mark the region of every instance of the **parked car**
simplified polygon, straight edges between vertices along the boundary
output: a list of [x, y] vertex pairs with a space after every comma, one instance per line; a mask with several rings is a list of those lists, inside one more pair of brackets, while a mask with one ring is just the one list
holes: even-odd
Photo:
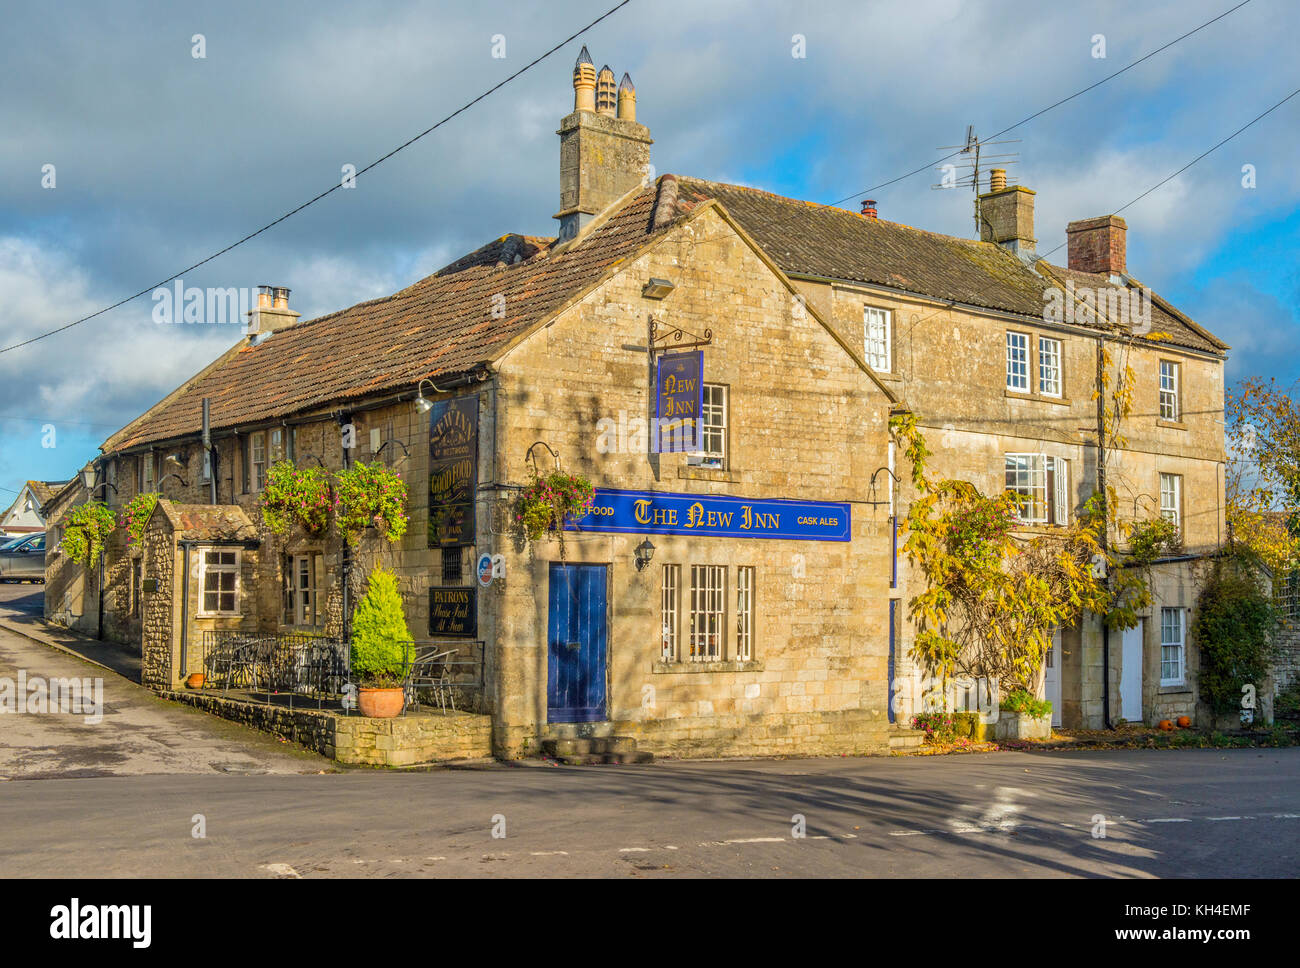
[[19, 537], [0, 545], [0, 581], [36, 581], [43, 582], [45, 578], [45, 550], [46, 534], [44, 532]]

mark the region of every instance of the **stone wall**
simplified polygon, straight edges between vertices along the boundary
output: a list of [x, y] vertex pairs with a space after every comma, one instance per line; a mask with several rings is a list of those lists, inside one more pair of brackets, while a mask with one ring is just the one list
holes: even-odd
[[[635, 568], [634, 551], [644, 534], [572, 534], [526, 547], [507, 534], [493, 534], [490, 550], [506, 556], [506, 582], [485, 594], [484, 637], [495, 644], [494, 673], [498, 753], [514, 757], [547, 735], [547, 585], [551, 561], [599, 563], [608, 567], [608, 710], [614, 729], [645, 740], [644, 748], [682, 755], [861, 751], [886, 748], [889, 546], [888, 507], [873, 504], [869, 480], [887, 461], [889, 399], [761, 258], [717, 214], [705, 211], [507, 354], [500, 364], [496, 433], [499, 464], [493, 480], [524, 484], [530, 477], [524, 453], [539, 439], [559, 453], [562, 470], [587, 476], [597, 487], [852, 502], [853, 536], [850, 543], [653, 535], [654, 559], [644, 571]], [[729, 387], [729, 463], [724, 470], [691, 466], [683, 454], [648, 455], [629, 429], [648, 409], [647, 322], [651, 312], [693, 333], [714, 332], [705, 354], [705, 381]], [[665, 563], [682, 565], [682, 610], [688, 611], [691, 564], [726, 565], [729, 617], [734, 609], [735, 566], [753, 566], [757, 583], [757, 632], [752, 662], [736, 662], [732, 631], [721, 663], [661, 662], [661, 581]], [[649, 277], [672, 278], [676, 291], [662, 303], [645, 300], [640, 291]], [[685, 657], [685, 622], [678, 645]]]
[[341, 763], [378, 766], [405, 766], [491, 757], [491, 717], [466, 713], [409, 715], [390, 719], [376, 719], [305, 708], [295, 709], [227, 698], [215, 693], [182, 691], [163, 692], [165, 698], [183, 702], [218, 716], [278, 735]]

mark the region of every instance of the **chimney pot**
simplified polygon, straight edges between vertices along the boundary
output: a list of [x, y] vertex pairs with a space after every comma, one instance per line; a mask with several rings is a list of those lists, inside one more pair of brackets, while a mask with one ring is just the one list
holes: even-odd
[[596, 80], [596, 91], [595, 104], [597, 113], [611, 117], [615, 116], [617, 100], [616, 86], [612, 69], [607, 64], [601, 68]]
[[863, 201], [861, 207], [861, 214], [866, 217], [873, 219], [877, 219], [877, 214], [876, 201], [868, 199]]
[[574, 111], [595, 112], [595, 106], [596, 70], [585, 45], [575, 63], [573, 74], [573, 85], [575, 93]]
[[629, 74], [625, 72], [618, 89], [617, 119], [631, 121], [636, 121], [636, 91]]
[[999, 191], [1003, 190], [1007, 187], [1006, 180], [1006, 170], [1002, 168], [993, 168], [990, 172], [990, 191]]
[[1069, 223], [1067, 227], [1068, 267], [1073, 270], [1106, 275], [1126, 273], [1126, 222], [1118, 216], [1109, 215]]

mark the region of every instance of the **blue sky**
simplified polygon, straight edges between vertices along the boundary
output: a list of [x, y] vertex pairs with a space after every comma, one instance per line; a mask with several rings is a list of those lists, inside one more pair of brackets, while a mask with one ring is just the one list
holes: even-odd
[[[195, 287], [287, 285], [305, 318], [394, 291], [506, 231], [552, 235], [558, 199], [558, 120], [572, 108], [570, 70], [580, 44], [637, 85], [639, 118], [651, 128], [656, 169], [748, 184], [829, 203], [937, 159], [972, 123], [985, 136], [1093, 82], [1230, 7], [1236, 0], [1057, 4], [912, 0], [907, 3], [635, 0], [589, 34], [359, 181], [184, 280]], [[0, 344], [7, 345], [107, 305], [204, 257], [333, 184], [345, 162], [363, 166], [479, 93], [608, 8], [614, 1], [535, 4], [234, 2], [218, 4], [152, 3], [8, 3], [0, 58], [8, 69], [0, 120]], [[1293, 66], [1300, 7], [1285, 0], [1253, 0], [1246, 7], [1118, 78], [1018, 129], [1013, 180], [1035, 189], [1040, 252], [1061, 244], [1067, 221], [1113, 212], [1300, 85]], [[1258, 374], [1290, 384], [1300, 376], [1300, 269], [1300, 97], [1128, 210], [1130, 271], [1232, 345], [1229, 379]], [[104, 438], [237, 340], [234, 326], [156, 326], [147, 297], [45, 341], [0, 356], [0, 488], [17, 489], [26, 478], [66, 478], [92, 456]], [[971, 232], [969, 192], [931, 190], [941, 175], [932, 170], [875, 192], [881, 217], [963, 237]], [[45, 164], [55, 164], [56, 188], [41, 188]], [[505, 36], [506, 58], [491, 57], [493, 36]], [[192, 57], [192, 36], [204, 35], [206, 58]], [[1255, 165], [1256, 188], [1241, 186], [1245, 164]], [[41, 447], [45, 425], [56, 428], [56, 447]], [[804, 37], [806, 57], [792, 57], [795, 35]], [[1097, 34], [1105, 36], [1106, 57], [1094, 57]]]

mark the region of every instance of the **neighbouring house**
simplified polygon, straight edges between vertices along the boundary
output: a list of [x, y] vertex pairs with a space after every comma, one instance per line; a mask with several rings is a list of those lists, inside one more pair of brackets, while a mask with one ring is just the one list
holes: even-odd
[[13, 503], [0, 515], [0, 537], [12, 538], [45, 530], [46, 526], [45, 508], [55, 493], [69, 482], [63, 481], [40, 481], [28, 480], [22, 487]]
[[[1068, 520], [1096, 481], [1096, 354], [1120, 345], [1138, 376], [1128, 445], [1106, 468], [1129, 513], [1174, 516], [1186, 553], [1153, 566], [1157, 599], [1136, 633], [1106, 639], [1095, 621], [1063, 633], [1045, 686], [1066, 725], [1101, 726], [1106, 696], [1111, 719], [1152, 719], [1195, 708], [1195, 659], [1186, 637], [1199, 563], [1221, 537], [1223, 344], [1156, 296], [1151, 334], [1118, 341], [1103, 322], [1050, 321], [1044, 307], [1087, 290], [1140, 291], [1124, 264], [1124, 222], [1110, 217], [1071, 224], [1068, 266], [1034, 259], [1033, 192], [996, 183], [979, 199], [985, 228], [979, 241], [932, 234], [878, 218], [874, 204], [857, 213], [696, 178], [649, 174], [649, 131], [636, 120], [636, 90], [593, 65], [585, 49], [574, 69], [575, 110], [559, 124], [561, 201], [557, 238], [506, 234], [397, 293], [305, 322], [289, 307], [289, 289], [264, 286], [247, 338], [106, 441], [94, 463], [94, 493], [117, 509], [141, 490], [162, 495], [137, 546], [112, 535], [101, 580], [50, 551], [47, 613], [80, 628], [103, 634], [142, 646], [145, 683], [168, 690], [201, 664], [203, 635], [223, 629], [345, 636], [348, 612], [376, 563], [396, 571], [414, 636], [477, 659], [497, 755], [516, 757], [577, 729], [635, 736], [643, 749], [680, 755], [861, 753], [887, 750], [921, 700], [900, 683], [917, 681], [906, 605], [916, 581], [899, 555], [897, 523], [911, 500], [889, 431], [890, 414], [910, 408], [929, 435], [935, 472], [1026, 496], [1026, 528], [1047, 531]], [[259, 505], [269, 466], [282, 459], [333, 470], [361, 460], [398, 470], [410, 488], [410, 529], [398, 543], [274, 534], [263, 525]], [[596, 486], [594, 512], [562, 536], [526, 541], [515, 519], [515, 503], [536, 472], [583, 474]], [[699, 423], [686, 442], [652, 419], [684, 405]], [[59, 495], [70, 507], [89, 493], [71, 485]]]

